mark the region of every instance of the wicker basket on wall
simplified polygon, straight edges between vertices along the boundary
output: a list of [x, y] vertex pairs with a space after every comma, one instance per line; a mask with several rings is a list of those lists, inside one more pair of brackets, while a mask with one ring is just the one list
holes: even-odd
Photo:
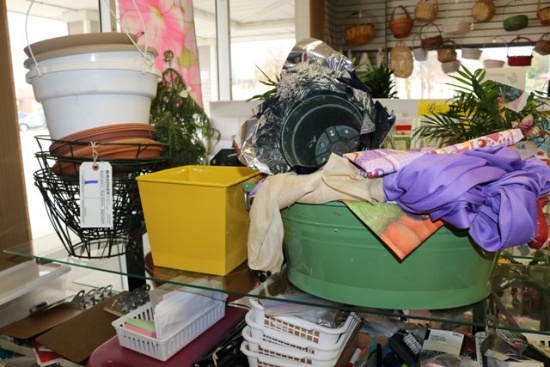
[[[405, 7], [401, 6], [396, 6], [392, 11], [390, 18], [389, 24], [389, 28], [394, 37], [399, 39], [408, 37], [410, 35], [414, 22], [414, 20], [409, 14]], [[396, 10], [400, 9], [402, 14], [400, 15], [396, 15]]]
[[[444, 42], [441, 32], [438, 26], [434, 23], [426, 23], [421, 27], [419, 32], [420, 42], [422, 48], [428, 51], [432, 50], [436, 50], [441, 47]], [[425, 27], [431, 27], [437, 29], [437, 34], [429, 36], [426, 35]], [[423, 34], [424, 31], [424, 36]]]
[[443, 43], [437, 51], [437, 56], [438, 60], [442, 63], [450, 62], [451, 61], [455, 61], [457, 58], [456, 46], [454, 41], [450, 39], [445, 39]]
[[492, 0], [477, 0], [475, 4], [472, 6], [471, 13], [473, 19], [478, 22], [486, 22], [492, 19], [495, 13], [496, 9], [495, 5]]
[[513, 44], [522, 40], [526, 41], [527, 43], [531, 45], [533, 44], [532, 40], [526, 37], [521, 36], [517, 36], [517, 37], [507, 44], [507, 62], [508, 66], [530, 66], [532, 62], [533, 54], [533, 49], [531, 49], [531, 53], [524, 55], [510, 55], [510, 46], [513, 46]]
[[[517, 31], [527, 27], [529, 20], [528, 16], [525, 14], [519, 14], [515, 12], [520, 12], [526, 8], [522, 0], [512, 0], [504, 6], [504, 15], [508, 12], [507, 7], [513, 14], [511, 15], [505, 15], [505, 19], [503, 21], [503, 27], [505, 31]], [[511, 5], [511, 8], [508, 8]]]
[[542, 25], [550, 25], [550, 6], [545, 7], [541, 7], [541, 0], [537, 0], [537, 17]]
[[548, 55], [550, 54], [550, 33], [545, 33], [537, 40], [535, 44], [534, 51], [543, 56]]
[[392, 49], [390, 53], [390, 68], [393, 72], [395, 77], [402, 78], [408, 78], [412, 74], [414, 65], [413, 56], [411, 49], [404, 43], [400, 41]]
[[375, 33], [375, 29], [374, 18], [369, 13], [361, 11], [355, 11], [345, 19], [359, 18], [361, 19], [361, 23], [349, 26], [345, 29], [343, 33], [343, 37], [345, 42], [350, 45], [360, 45], [365, 44], [371, 41], [374, 37]]
[[431, 22], [436, 19], [438, 14], [439, 8], [438, 0], [435, 0], [435, 2], [428, 0], [419, 0], [415, 8], [415, 19], [419, 21], [427, 22]]

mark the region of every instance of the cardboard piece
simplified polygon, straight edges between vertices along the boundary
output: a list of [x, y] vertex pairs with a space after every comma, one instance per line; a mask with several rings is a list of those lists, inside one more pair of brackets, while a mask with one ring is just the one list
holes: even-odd
[[113, 299], [126, 292], [123, 292], [110, 298], [87, 309], [63, 323], [53, 328], [36, 338], [37, 342], [58, 353], [70, 361], [77, 363], [81, 363], [88, 359], [94, 350], [109, 339], [117, 334], [111, 323], [119, 317], [103, 310], [106, 305], [112, 303]]
[[27, 316], [27, 317], [0, 328], [0, 334], [6, 335], [24, 340], [32, 338], [68, 320], [84, 311], [84, 310], [69, 306], [70, 305], [61, 304], [50, 309]]
[[349, 362], [352, 355], [357, 348], [364, 350], [368, 349], [373, 342], [380, 343], [383, 347], [387, 342], [387, 338], [381, 335], [374, 337], [369, 333], [360, 332], [361, 326], [359, 324], [356, 330], [343, 350], [337, 362], [336, 367], [345, 367], [349, 366]]

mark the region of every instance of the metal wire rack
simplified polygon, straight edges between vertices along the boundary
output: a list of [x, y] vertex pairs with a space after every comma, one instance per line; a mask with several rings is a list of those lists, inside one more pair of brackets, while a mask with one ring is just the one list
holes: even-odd
[[[136, 180], [137, 176], [160, 170], [166, 168], [167, 158], [162, 156], [147, 158], [140, 158], [139, 152], [146, 151], [138, 144], [125, 143], [139, 153], [135, 157], [119, 159], [115, 158], [103, 159], [99, 157], [87, 158], [77, 157], [71, 154], [63, 156], [57, 156], [50, 153], [48, 147], [48, 142], [55, 142], [48, 138], [36, 137], [41, 150], [35, 154], [41, 168], [34, 173], [34, 181], [41, 193], [45, 204], [47, 213], [56, 232], [70, 256], [85, 258], [100, 258], [118, 256], [131, 251], [140, 243], [141, 237], [145, 231], [145, 223]], [[84, 161], [107, 161], [112, 165], [113, 223], [112, 228], [82, 228], [80, 224], [80, 194], [79, 167]], [[67, 142], [76, 146], [88, 145], [88, 142]], [[71, 147], [70, 152], [76, 151]]]

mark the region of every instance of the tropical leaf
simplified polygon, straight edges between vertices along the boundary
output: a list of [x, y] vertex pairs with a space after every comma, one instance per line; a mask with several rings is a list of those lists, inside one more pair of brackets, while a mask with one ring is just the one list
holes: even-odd
[[422, 125], [412, 132], [413, 137], [426, 139], [441, 146], [459, 143], [495, 132], [511, 129], [528, 115], [532, 115], [536, 129], [531, 129], [532, 133], [526, 138], [540, 143], [546, 139], [550, 131], [549, 113], [541, 110], [543, 103], [532, 93], [528, 96], [526, 104], [521, 111], [514, 111], [506, 107], [503, 102], [503, 92], [501, 85], [491, 80], [486, 79], [486, 72], [483, 68], [472, 72], [462, 65], [455, 75], [451, 75], [452, 81], [448, 85], [454, 89], [454, 96], [447, 101], [448, 110], [441, 111], [433, 107], [429, 108], [429, 114], [422, 116]]

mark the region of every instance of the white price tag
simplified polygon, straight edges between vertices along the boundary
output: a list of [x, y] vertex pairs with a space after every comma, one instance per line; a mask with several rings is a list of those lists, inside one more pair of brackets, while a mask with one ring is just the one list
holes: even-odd
[[80, 224], [82, 228], [113, 228], [112, 187], [112, 169], [110, 163], [106, 162], [83, 162], [80, 167], [80, 216], [81, 220]]
[[459, 333], [443, 330], [430, 329], [428, 338], [424, 340], [423, 344], [422, 349], [427, 350], [459, 355], [463, 344], [464, 335]]

